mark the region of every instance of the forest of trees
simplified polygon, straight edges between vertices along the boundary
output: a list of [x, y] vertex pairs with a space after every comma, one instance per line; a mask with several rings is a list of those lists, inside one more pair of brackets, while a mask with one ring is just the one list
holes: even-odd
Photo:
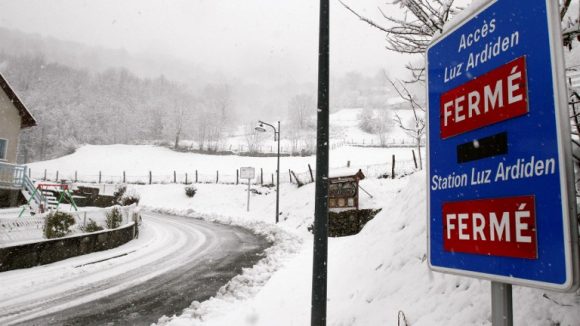
[[223, 136], [221, 132], [234, 116], [230, 88], [226, 85], [208, 85], [197, 93], [167, 79], [162, 76], [154, 79], [141, 79], [125, 69], [110, 69], [100, 73], [92, 73], [53, 63], [47, 63], [41, 56], [11, 56], [0, 52], [0, 71], [8, 80], [38, 121], [38, 126], [24, 131], [21, 136], [19, 159], [22, 163], [52, 158], [72, 152], [81, 144], [126, 144], [165, 141], [174, 145], [181, 138], [195, 139], [203, 146], [207, 147], [219, 141]]

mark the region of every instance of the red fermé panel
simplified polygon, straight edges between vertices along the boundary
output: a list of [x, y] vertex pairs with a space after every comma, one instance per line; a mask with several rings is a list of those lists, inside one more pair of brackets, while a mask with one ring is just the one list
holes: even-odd
[[527, 114], [529, 109], [526, 76], [526, 57], [522, 56], [443, 94], [440, 101], [440, 137], [444, 139], [487, 126], [509, 119]]

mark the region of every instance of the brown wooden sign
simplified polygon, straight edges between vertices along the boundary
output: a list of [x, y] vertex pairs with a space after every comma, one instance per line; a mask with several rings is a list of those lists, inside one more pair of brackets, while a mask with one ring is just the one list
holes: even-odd
[[364, 174], [360, 171], [354, 175], [337, 177], [329, 178], [328, 207], [330, 209], [342, 208], [349, 209], [347, 208], [354, 209], [353, 208], [358, 210], [359, 206], [359, 180], [364, 179]]

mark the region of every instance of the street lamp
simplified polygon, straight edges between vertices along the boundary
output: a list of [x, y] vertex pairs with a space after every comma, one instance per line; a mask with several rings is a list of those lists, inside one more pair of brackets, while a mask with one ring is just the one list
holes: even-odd
[[277, 173], [276, 196], [276, 216], [275, 220], [277, 224], [279, 221], [279, 196], [280, 190], [279, 192], [280, 180], [280, 121], [277, 122], [277, 129], [275, 126], [259, 120], [258, 122], [259, 126], [254, 129], [259, 132], [266, 132], [265, 126], [271, 127], [274, 132], [274, 141], [277, 142], [277, 168], [276, 173]]

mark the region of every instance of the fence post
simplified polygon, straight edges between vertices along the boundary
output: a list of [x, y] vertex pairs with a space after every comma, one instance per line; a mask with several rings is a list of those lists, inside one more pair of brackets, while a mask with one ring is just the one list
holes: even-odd
[[303, 186], [303, 185], [297, 177], [295, 173], [293, 172], [295, 171], [291, 171], [291, 175], [295, 176], [294, 177], [294, 179], [296, 183], [298, 186], [299, 187]]
[[313, 172], [310, 164], [308, 164], [308, 166], [311, 178], [311, 181], [314, 182]]
[[275, 185], [274, 180], [274, 175], [272, 172], [271, 176], [271, 180], [272, 180], [271, 184], [274, 185]]
[[151, 186], [152, 182], [152, 173], [153, 172], [149, 171], [149, 183]]
[[262, 186], [263, 184], [263, 168], [260, 168], [260, 180]]
[[351, 163], [349, 159], [347, 162], [347, 168], [350, 168]]
[[126, 173], [127, 172], [123, 171], [123, 183], [126, 183]]
[[31, 178], [32, 178], [31, 172], [31, 168], [29, 168], [28, 171], [28, 177]]
[[176, 181], [176, 172], [175, 169], [173, 174], [174, 176], [174, 183], [178, 183]]
[[195, 173], [195, 183], [198, 183], [198, 170], [196, 170]]
[[236, 185], [240, 184], [239, 183], [239, 171], [237, 168], [236, 173]]
[[292, 176], [290, 168], [288, 171], [289, 173], [289, 178], [291, 184], [292, 182]]
[[395, 156], [393, 153], [392, 158], [392, 179], [396, 178], [395, 177]]
[[189, 174], [185, 173], [185, 185], [189, 184], [188, 183], [188, 175]]
[[100, 170], [99, 173], [99, 180], [98, 181], [100, 182], [98, 182], [100, 185], [102, 178], [102, 174]]
[[56, 174], [55, 182], [58, 182], [59, 176], [59, 172], [57, 169]]
[[220, 183], [219, 182], [219, 170], [216, 170], [216, 184]]
[[413, 149], [412, 152], [412, 153], [415, 166], [416, 170], [418, 167], [418, 166], [415, 153]]
[[74, 181], [75, 183], [78, 182], [78, 174], [76, 170], [75, 171], [75, 177]]
[[47, 171], [45, 168], [44, 173], [44, 179], [43, 177], [44, 181], [47, 181]]

